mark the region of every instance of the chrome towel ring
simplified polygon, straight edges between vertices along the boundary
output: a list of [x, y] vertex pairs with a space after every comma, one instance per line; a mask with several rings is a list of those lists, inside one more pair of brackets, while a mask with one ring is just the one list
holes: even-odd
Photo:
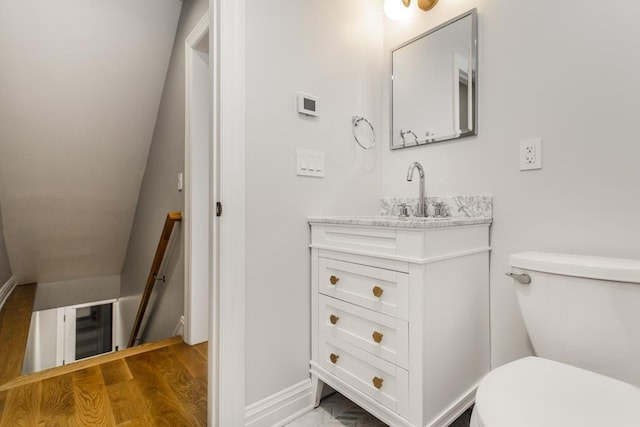
[[[354, 138], [360, 147], [365, 150], [369, 150], [375, 147], [376, 139], [375, 135], [375, 131], [373, 126], [366, 118], [359, 116], [352, 116], [352, 131]], [[371, 140], [369, 144], [364, 144], [358, 137], [356, 131], [357, 128], [362, 122], [366, 123], [370, 129], [371, 135]]]

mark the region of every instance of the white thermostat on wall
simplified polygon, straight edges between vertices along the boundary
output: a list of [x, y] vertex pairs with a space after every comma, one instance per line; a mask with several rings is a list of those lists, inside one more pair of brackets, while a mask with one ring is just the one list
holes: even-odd
[[315, 96], [300, 92], [298, 92], [297, 98], [298, 112], [305, 115], [312, 116], [318, 116], [318, 98]]

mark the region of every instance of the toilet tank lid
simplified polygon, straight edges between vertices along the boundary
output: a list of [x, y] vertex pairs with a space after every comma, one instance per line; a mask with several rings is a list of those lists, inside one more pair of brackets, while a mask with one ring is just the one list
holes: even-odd
[[581, 255], [538, 252], [523, 252], [510, 255], [509, 262], [512, 267], [555, 274], [604, 280], [634, 283], [640, 283], [640, 260], [604, 257]]

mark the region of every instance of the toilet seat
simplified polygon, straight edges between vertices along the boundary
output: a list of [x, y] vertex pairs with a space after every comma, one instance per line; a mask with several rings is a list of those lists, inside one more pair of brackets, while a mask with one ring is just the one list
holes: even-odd
[[526, 357], [493, 370], [481, 381], [477, 392], [471, 427], [600, 427], [609, 426], [624, 427], [639, 426], [640, 388], [612, 378], [550, 360], [536, 357]]

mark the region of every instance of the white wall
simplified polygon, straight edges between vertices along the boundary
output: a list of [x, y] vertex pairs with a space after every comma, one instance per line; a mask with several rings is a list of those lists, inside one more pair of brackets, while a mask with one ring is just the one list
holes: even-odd
[[35, 298], [33, 312], [38, 311], [84, 303], [118, 298], [120, 290], [120, 275], [114, 275], [112, 276], [106, 276], [64, 281], [40, 283], [38, 284]]
[[[378, 212], [382, 185], [380, 162], [381, 144], [368, 153], [357, 147], [351, 133], [351, 117], [356, 114], [366, 116], [378, 130], [378, 138], [383, 139], [381, 134], [382, 2], [367, 0], [344, 1], [338, 0], [272, 1], [248, 0], [246, 10], [246, 129], [247, 211], [246, 248], [246, 404], [251, 404], [308, 378], [310, 351], [310, 295], [309, 228], [305, 218], [311, 215], [347, 214], [374, 214]], [[322, 179], [295, 176], [296, 148], [324, 151], [326, 176]], [[296, 91], [304, 91], [319, 97], [320, 118], [300, 117], [296, 110]]]
[[120, 274], [135, 211], [135, 206], [149, 148], [182, 2], [177, 0], [25, 0], [17, 2], [0, 2], [0, 16], [2, 64], [0, 72], [0, 118], [0, 191], [6, 243], [12, 272], [20, 282], [48, 282]]
[[12, 273], [7, 252], [4, 236], [3, 226], [2, 219], [2, 214], [0, 210], [0, 289], [4, 283], [12, 277]]
[[[135, 216], [122, 269], [122, 281], [120, 307], [124, 331], [131, 331], [166, 216], [169, 211], [182, 211], [184, 207], [184, 193], [177, 190], [177, 175], [184, 170], [185, 100], [185, 39], [209, 7], [207, 0], [191, 0], [184, 3], [180, 17], [158, 112], [152, 141], [137, 202]], [[157, 282], [152, 299], [148, 307], [144, 332], [144, 341], [149, 342], [171, 336], [184, 310], [184, 271], [183, 224], [178, 222], [174, 227], [170, 243], [165, 256], [160, 274], [166, 276], [166, 282]]]
[[[494, 195], [494, 223], [492, 228], [491, 283], [492, 358], [494, 367], [530, 353], [531, 349], [521, 319], [511, 281], [503, 275], [508, 269], [508, 254], [525, 250], [539, 250], [640, 258], [640, 223], [637, 218], [640, 207], [640, 169], [637, 163], [640, 153], [636, 123], [640, 113], [637, 97], [640, 92], [640, 81], [637, 76], [639, 27], [640, 4], [631, 2], [598, 3], [569, 0], [554, 3], [548, 7], [544, 3], [519, 0], [462, 0], [455, 2], [441, 2], [429, 13], [417, 13], [409, 22], [385, 24], [385, 52], [405, 40], [474, 7], [479, 9], [479, 136], [474, 138], [397, 151], [383, 150], [384, 196], [417, 196], [417, 184], [405, 182], [406, 169], [411, 161], [420, 161], [426, 168], [427, 193], [433, 195], [490, 193]], [[543, 138], [543, 170], [522, 173], [518, 169], [518, 142], [533, 137]], [[388, 85], [385, 85], [384, 118], [388, 117]]]
[[[31, 320], [28, 338], [23, 365], [23, 374], [27, 374], [58, 366], [58, 359], [62, 365], [64, 351], [63, 324], [64, 309], [53, 308], [48, 310], [34, 311]], [[60, 332], [57, 328], [61, 328]]]

